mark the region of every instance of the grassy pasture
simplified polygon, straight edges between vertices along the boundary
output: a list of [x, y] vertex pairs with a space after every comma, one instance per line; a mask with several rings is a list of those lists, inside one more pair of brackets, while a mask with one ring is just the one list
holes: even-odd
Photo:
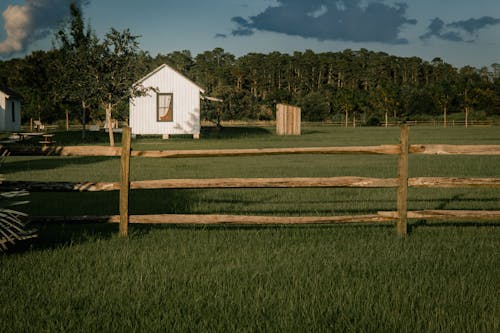
[[[412, 331], [493, 332], [499, 329], [500, 308], [498, 298], [500, 267], [498, 223], [444, 223], [412, 221], [410, 236], [404, 241], [397, 239], [392, 225], [362, 226], [261, 227], [195, 226], [131, 226], [131, 239], [118, 239], [116, 225], [39, 225], [39, 239], [31, 245], [17, 248], [12, 254], [0, 256], [0, 332], [37, 331], [366, 331], [391, 332]], [[396, 209], [396, 189], [264, 189], [218, 190], [152, 190], [131, 192], [131, 213], [229, 213], [273, 215], [359, 214]], [[162, 159], [132, 159], [132, 179], [239, 177], [299, 177], [354, 176], [396, 177], [397, 156], [333, 155], [304, 155], [298, 156]], [[155, 138], [138, 138], [132, 147], [139, 150], [371, 145], [398, 143], [399, 129], [365, 128], [348, 129], [323, 126], [304, 127], [302, 137], [276, 137], [271, 128], [229, 128], [221, 132], [209, 131], [200, 142], [184, 138], [162, 141]], [[2, 173], [10, 180], [71, 181], [116, 181], [119, 177], [119, 159], [113, 158], [10, 157], [2, 167]], [[32, 193], [25, 211], [34, 215], [97, 215], [118, 213], [118, 192], [100, 193]], [[410, 156], [410, 176], [500, 177], [500, 157]], [[410, 190], [409, 209], [500, 209], [500, 192], [492, 189]], [[496, 128], [417, 128], [410, 131], [410, 143], [500, 144], [500, 130]], [[57, 143], [72, 144], [78, 142], [79, 133], [56, 133]], [[93, 132], [92, 144], [105, 144], [105, 137]]]

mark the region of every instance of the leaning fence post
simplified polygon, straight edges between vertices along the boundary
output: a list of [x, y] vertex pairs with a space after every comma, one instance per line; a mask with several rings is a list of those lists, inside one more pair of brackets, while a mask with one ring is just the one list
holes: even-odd
[[122, 137], [120, 179], [120, 215], [119, 236], [124, 237], [128, 237], [129, 209], [129, 199], [130, 177], [130, 163], [131, 141], [131, 131], [130, 127], [124, 127], [122, 130]]
[[400, 131], [400, 153], [398, 165], [398, 179], [399, 187], [398, 185], [397, 207], [399, 220], [396, 223], [396, 231], [398, 236], [405, 237], [407, 234], [407, 210], [408, 188], [408, 162], [409, 140], [409, 128], [407, 124], [402, 124]]

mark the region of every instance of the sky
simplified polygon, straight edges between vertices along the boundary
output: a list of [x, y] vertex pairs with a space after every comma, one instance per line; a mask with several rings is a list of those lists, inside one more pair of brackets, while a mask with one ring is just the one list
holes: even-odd
[[[251, 52], [266, 53], [276, 51], [288, 53], [310, 49], [316, 52], [337, 52], [347, 49], [358, 50], [362, 48], [405, 57], [417, 56], [428, 61], [438, 57], [458, 68], [468, 65], [478, 68], [500, 62], [500, 0], [261, 0], [144, 0], [138, 1], [116, 0], [74, 0], [81, 8], [86, 20], [101, 38], [112, 28], [120, 30], [129, 28], [133, 35], [140, 35], [140, 47], [154, 56], [175, 51], [189, 50], [193, 55], [219, 47], [237, 56], [241, 56]], [[35, 50], [47, 50], [51, 48], [53, 33], [69, 14], [69, 0], [0, 0], [0, 59], [4, 60], [24, 56]]]

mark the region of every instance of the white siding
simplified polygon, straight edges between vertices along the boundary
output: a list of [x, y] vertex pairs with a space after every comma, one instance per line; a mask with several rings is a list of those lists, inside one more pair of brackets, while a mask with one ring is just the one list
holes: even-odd
[[[0, 90], [0, 131], [20, 131], [21, 125], [21, 104], [19, 100], [12, 99], [8, 99], [7, 95]], [[14, 102], [14, 120], [12, 117], [12, 105]]]
[[[192, 82], [169, 67], [165, 66], [145, 79], [142, 83], [145, 87], [154, 87], [158, 92], [151, 91], [148, 96], [140, 97], [136, 98], [130, 102], [130, 125], [133, 134], [145, 135], [150, 134], [199, 134], [200, 130], [200, 88]], [[157, 122], [157, 93], [173, 93], [173, 122]]]
[[1, 90], [0, 93], [0, 131], [5, 131], [5, 121], [6, 107], [6, 103], [7, 95], [5, 95]]

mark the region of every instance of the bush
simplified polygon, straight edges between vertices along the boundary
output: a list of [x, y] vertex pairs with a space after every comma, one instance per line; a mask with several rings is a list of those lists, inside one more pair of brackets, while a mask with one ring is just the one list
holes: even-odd
[[380, 119], [377, 118], [379, 117], [373, 116], [369, 118], [366, 123], [367, 126], [380, 126], [381, 122]]

